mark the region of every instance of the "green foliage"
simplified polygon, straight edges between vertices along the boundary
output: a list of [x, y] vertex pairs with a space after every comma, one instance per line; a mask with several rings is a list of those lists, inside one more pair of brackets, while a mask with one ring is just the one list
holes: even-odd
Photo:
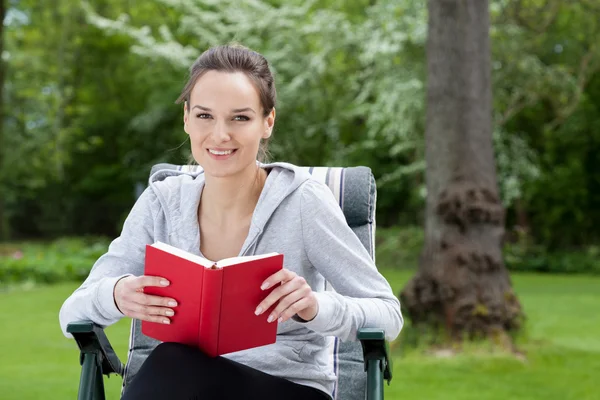
[[540, 177], [541, 173], [537, 153], [533, 150], [522, 136], [515, 134], [509, 134], [500, 127], [498, 125], [493, 133], [494, 145], [496, 156], [497, 169], [499, 188], [504, 206], [509, 208], [526, 195], [526, 186], [530, 184]]
[[201, 52], [212, 45], [236, 41], [263, 53], [270, 61], [275, 72], [278, 88], [277, 125], [270, 149], [274, 159], [305, 165], [368, 165], [372, 167], [381, 189], [380, 203], [385, 226], [400, 220], [393, 206], [401, 199], [412, 206], [422, 202], [422, 193], [408, 190], [424, 169], [422, 143], [424, 70], [423, 65], [423, 48], [426, 30], [425, 5], [420, 1], [378, 2], [364, 9], [355, 3], [344, 5], [336, 3], [329, 7], [321, 7], [323, 2], [287, 2], [278, 6], [266, 1], [199, 1], [192, 3], [167, 0], [154, 0], [155, 4], [168, 7], [181, 15], [176, 30], [165, 25], [154, 29], [129, 23], [126, 15], [112, 20], [101, 15], [91, 7], [87, 8], [89, 21], [111, 34], [127, 35], [134, 41], [133, 52], [151, 60], [163, 60], [183, 72]]
[[[148, 67], [161, 68], [158, 62], [150, 63], [130, 54], [131, 40], [123, 35], [105, 37], [97, 28], [86, 23], [83, 9], [66, 0], [59, 0], [50, 7], [42, 7], [31, 1], [17, 2], [10, 14], [22, 16], [11, 18], [6, 30], [7, 61], [9, 66], [6, 93], [9, 105], [5, 125], [7, 144], [2, 170], [8, 172], [2, 178], [7, 194], [5, 202], [13, 236], [53, 236], [90, 233], [114, 235], [119, 229], [118, 222], [134, 201], [134, 183], [146, 181], [150, 165], [159, 160], [182, 161], [188, 153], [175, 151], [184, 139], [184, 133], [177, 137], [168, 134], [174, 127], [175, 109], [169, 114], [154, 113], [150, 131], [137, 117], [155, 103], [158, 92], [175, 94], [172, 74], [156, 76]], [[128, 6], [116, 1], [97, 1], [97, 7], [117, 12], [128, 10]], [[146, 15], [148, 8], [142, 6], [129, 10], [134, 18]], [[169, 71], [169, 66], [165, 63], [163, 71]]]
[[107, 249], [108, 243], [107, 239], [92, 237], [86, 238], [62, 238], [50, 243], [42, 243], [30, 242], [14, 244], [3, 244], [0, 248], [0, 287], [5, 287], [14, 284], [26, 282], [43, 283], [52, 283], [68, 281], [80, 281], [87, 277], [91, 268], [95, 262]]
[[[526, 272], [572, 274], [581, 274], [600, 275], [600, 247], [592, 245], [579, 249], [551, 250], [545, 247], [528, 243], [527, 237], [523, 237], [517, 241], [505, 243], [503, 251], [505, 266], [512, 272]], [[412, 270], [417, 268], [424, 241], [423, 228], [414, 226], [410, 227], [378, 229], [376, 239], [376, 260], [379, 267], [402, 270]]]
[[599, 235], [597, 222], [600, 217], [600, 165], [597, 161], [600, 150], [600, 75], [596, 75], [587, 86], [584, 98], [579, 107], [564, 124], [554, 132], [548, 132], [533, 137], [540, 150], [541, 167], [544, 172], [539, 179], [529, 184], [527, 196], [528, 209], [531, 219], [532, 235], [551, 248], [563, 248], [575, 245], [598, 243]]
[[[79, 5], [67, 0], [56, 0], [51, 8], [32, 0], [12, 1], [6, 21], [6, 59], [7, 65], [5, 133], [0, 182], [12, 237], [94, 234], [116, 235], [135, 198], [136, 185], [145, 184], [150, 166], [157, 162], [185, 163], [190, 147], [181, 125], [181, 109], [173, 103], [185, 81], [187, 67], [207, 46], [238, 41], [267, 55], [275, 71], [279, 94], [278, 115], [271, 151], [273, 159], [308, 165], [366, 165], [372, 168], [378, 183], [378, 226], [421, 225], [425, 198], [423, 139], [425, 99], [426, 2], [414, 0], [391, 1], [329, 0], [175, 1], [122, 2], [115, 0], [94, 0]], [[508, 212], [508, 228], [526, 230], [535, 242], [557, 249], [594, 243], [600, 238], [600, 231], [594, 221], [600, 219], [600, 166], [595, 160], [600, 150], [600, 45], [600, 32], [594, 0], [574, 2], [519, 0], [495, 0], [491, 2], [492, 72], [495, 116], [494, 137], [499, 186]]]
[[600, 275], [600, 248], [597, 246], [591, 246], [578, 250], [549, 251], [545, 248], [541, 246], [526, 246], [515, 244], [507, 244], [504, 249], [505, 263], [509, 270], [523, 272], [554, 273], [566, 274], [575, 273]]
[[378, 266], [404, 270], [413, 270], [417, 268], [418, 264], [419, 255], [422, 250], [424, 241], [424, 232], [423, 228], [414, 226], [408, 227], [383, 229], [378, 227], [376, 235], [376, 262]]
[[597, 2], [591, 1], [565, 2], [554, 0], [543, 2], [531, 1], [504, 0], [492, 2], [494, 25], [492, 30], [493, 56], [494, 101], [496, 113], [498, 162], [504, 199], [509, 208], [508, 226], [527, 231], [535, 241], [546, 248], [559, 249], [596, 243], [600, 233], [593, 221], [599, 217], [599, 192], [597, 157], [600, 147], [598, 110], [600, 102], [600, 25], [596, 16], [599, 9]]
[[[107, 250], [109, 239], [102, 237], [85, 237], [81, 238], [63, 238], [48, 242], [19, 242], [0, 244], [0, 287], [26, 282], [51, 283], [69, 281], [80, 281], [86, 277], [97, 259]], [[543, 247], [529, 244], [524, 240], [520, 242], [506, 244], [504, 248], [505, 264], [509, 270], [516, 272], [527, 272], [600, 275], [600, 248], [592, 246], [579, 250], [550, 251]], [[378, 266], [390, 270], [413, 270], [417, 267], [424, 240], [423, 228], [414, 226], [399, 228], [378, 228], [376, 239], [376, 261]]]
[[[169, 27], [137, 28], [124, 18], [114, 21], [101, 17], [89, 8], [90, 21], [108, 31], [128, 35], [135, 41], [134, 52], [150, 59], [163, 59], [179, 68], [189, 65], [195, 56], [210, 45], [237, 40], [264, 53], [271, 61], [277, 73], [280, 97], [277, 130], [272, 150], [274, 157], [301, 164], [370, 165], [375, 173], [380, 191], [378, 216], [382, 226], [420, 223], [424, 196], [423, 169], [424, 64], [426, 31], [426, 3], [417, 1], [377, 2], [368, 6], [359, 2], [343, 5], [337, 2], [294, 2], [278, 3], [262, 1], [243, 2], [232, 10], [230, 2], [199, 1], [192, 4], [166, 0], [156, 2], [182, 15], [175, 31]], [[534, 2], [492, 1], [493, 86], [496, 115], [494, 139], [502, 199], [512, 213], [516, 203], [534, 203], [539, 182], [554, 179], [550, 164], [543, 157], [547, 145], [532, 140], [540, 131], [547, 137], [567, 125], [572, 115], [585, 100], [582, 95], [597, 69], [598, 52], [595, 20], [587, 8], [591, 3], [580, 4], [551, 2], [545, 8]], [[564, 206], [556, 219], [534, 217], [536, 225], [531, 233], [539, 240], [557, 242], [555, 223], [565, 224], [569, 214], [590, 209], [581, 201]], [[526, 212], [552, 214], [562, 207], [545, 203], [543, 208], [526, 207]], [[587, 242], [575, 229], [562, 244]], [[546, 109], [533, 124], [526, 117], [534, 107]], [[573, 137], [573, 128], [567, 133], [556, 133], [562, 137]], [[553, 186], [543, 182], [545, 196]], [[510, 226], [519, 222], [509, 219]]]

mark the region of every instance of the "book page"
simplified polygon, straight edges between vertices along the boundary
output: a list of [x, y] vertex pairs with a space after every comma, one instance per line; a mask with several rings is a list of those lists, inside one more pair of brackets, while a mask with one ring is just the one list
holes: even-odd
[[184, 259], [194, 262], [203, 266], [207, 268], [211, 268], [214, 264], [213, 262], [202, 257], [197, 255], [195, 255], [183, 250], [159, 241], [157, 241], [151, 246]]
[[272, 253], [268, 253], [259, 255], [235, 257], [224, 259], [217, 262], [217, 268], [221, 268], [242, 263], [260, 259], [267, 258], [279, 255], [279, 253], [274, 252]]

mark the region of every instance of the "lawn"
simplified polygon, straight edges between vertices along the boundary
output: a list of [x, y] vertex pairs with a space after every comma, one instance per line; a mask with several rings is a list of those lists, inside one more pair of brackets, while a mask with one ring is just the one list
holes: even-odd
[[[600, 399], [600, 387], [592, 380], [599, 377], [600, 363], [600, 277], [513, 274], [514, 284], [528, 316], [527, 341], [523, 346], [528, 358], [522, 361], [512, 357], [479, 349], [449, 358], [438, 358], [423, 354], [421, 350], [410, 349], [401, 354], [399, 350], [394, 354], [394, 378], [392, 386], [386, 389], [386, 399], [411, 400], [415, 399], [500, 400], [512, 399], [585, 400]], [[75, 399], [79, 375], [78, 354], [75, 343], [63, 337], [58, 326], [57, 315], [61, 303], [75, 288], [76, 284], [60, 284], [0, 293], [4, 326], [0, 336], [2, 347], [0, 362], [0, 397], [5, 400], [50, 399]], [[124, 320], [106, 330], [117, 352], [123, 358], [126, 353], [129, 322]], [[385, 274], [397, 293], [409, 276], [408, 272], [385, 270]], [[108, 399], [117, 399], [120, 388], [120, 378], [114, 377], [107, 381]]]

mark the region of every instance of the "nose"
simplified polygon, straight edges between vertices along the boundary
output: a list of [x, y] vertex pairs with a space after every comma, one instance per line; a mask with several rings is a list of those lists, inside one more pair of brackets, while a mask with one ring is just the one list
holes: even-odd
[[230, 140], [230, 136], [227, 124], [223, 121], [217, 121], [214, 126], [214, 128], [212, 134], [216, 142], [226, 142]]

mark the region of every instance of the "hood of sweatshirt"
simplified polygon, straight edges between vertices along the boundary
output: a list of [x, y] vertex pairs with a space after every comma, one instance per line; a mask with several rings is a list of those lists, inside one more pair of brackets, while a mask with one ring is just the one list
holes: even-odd
[[[197, 217], [197, 212], [205, 180], [203, 171], [195, 172], [185, 172], [176, 170], [164, 169], [155, 172], [149, 179], [149, 186], [155, 193], [165, 215], [172, 242], [182, 249], [196, 255], [200, 255], [200, 235]], [[269, 173], [253, 214], [247, 238], [240, 251], [240, 256], [252, 251], [257, 239], [277, 207], [304, 182], [310, 178], [310, 174], [305, 170], [288, 163], [277, 163], [265, 164], [259, 163], [260, 168], [269, 170]]]

